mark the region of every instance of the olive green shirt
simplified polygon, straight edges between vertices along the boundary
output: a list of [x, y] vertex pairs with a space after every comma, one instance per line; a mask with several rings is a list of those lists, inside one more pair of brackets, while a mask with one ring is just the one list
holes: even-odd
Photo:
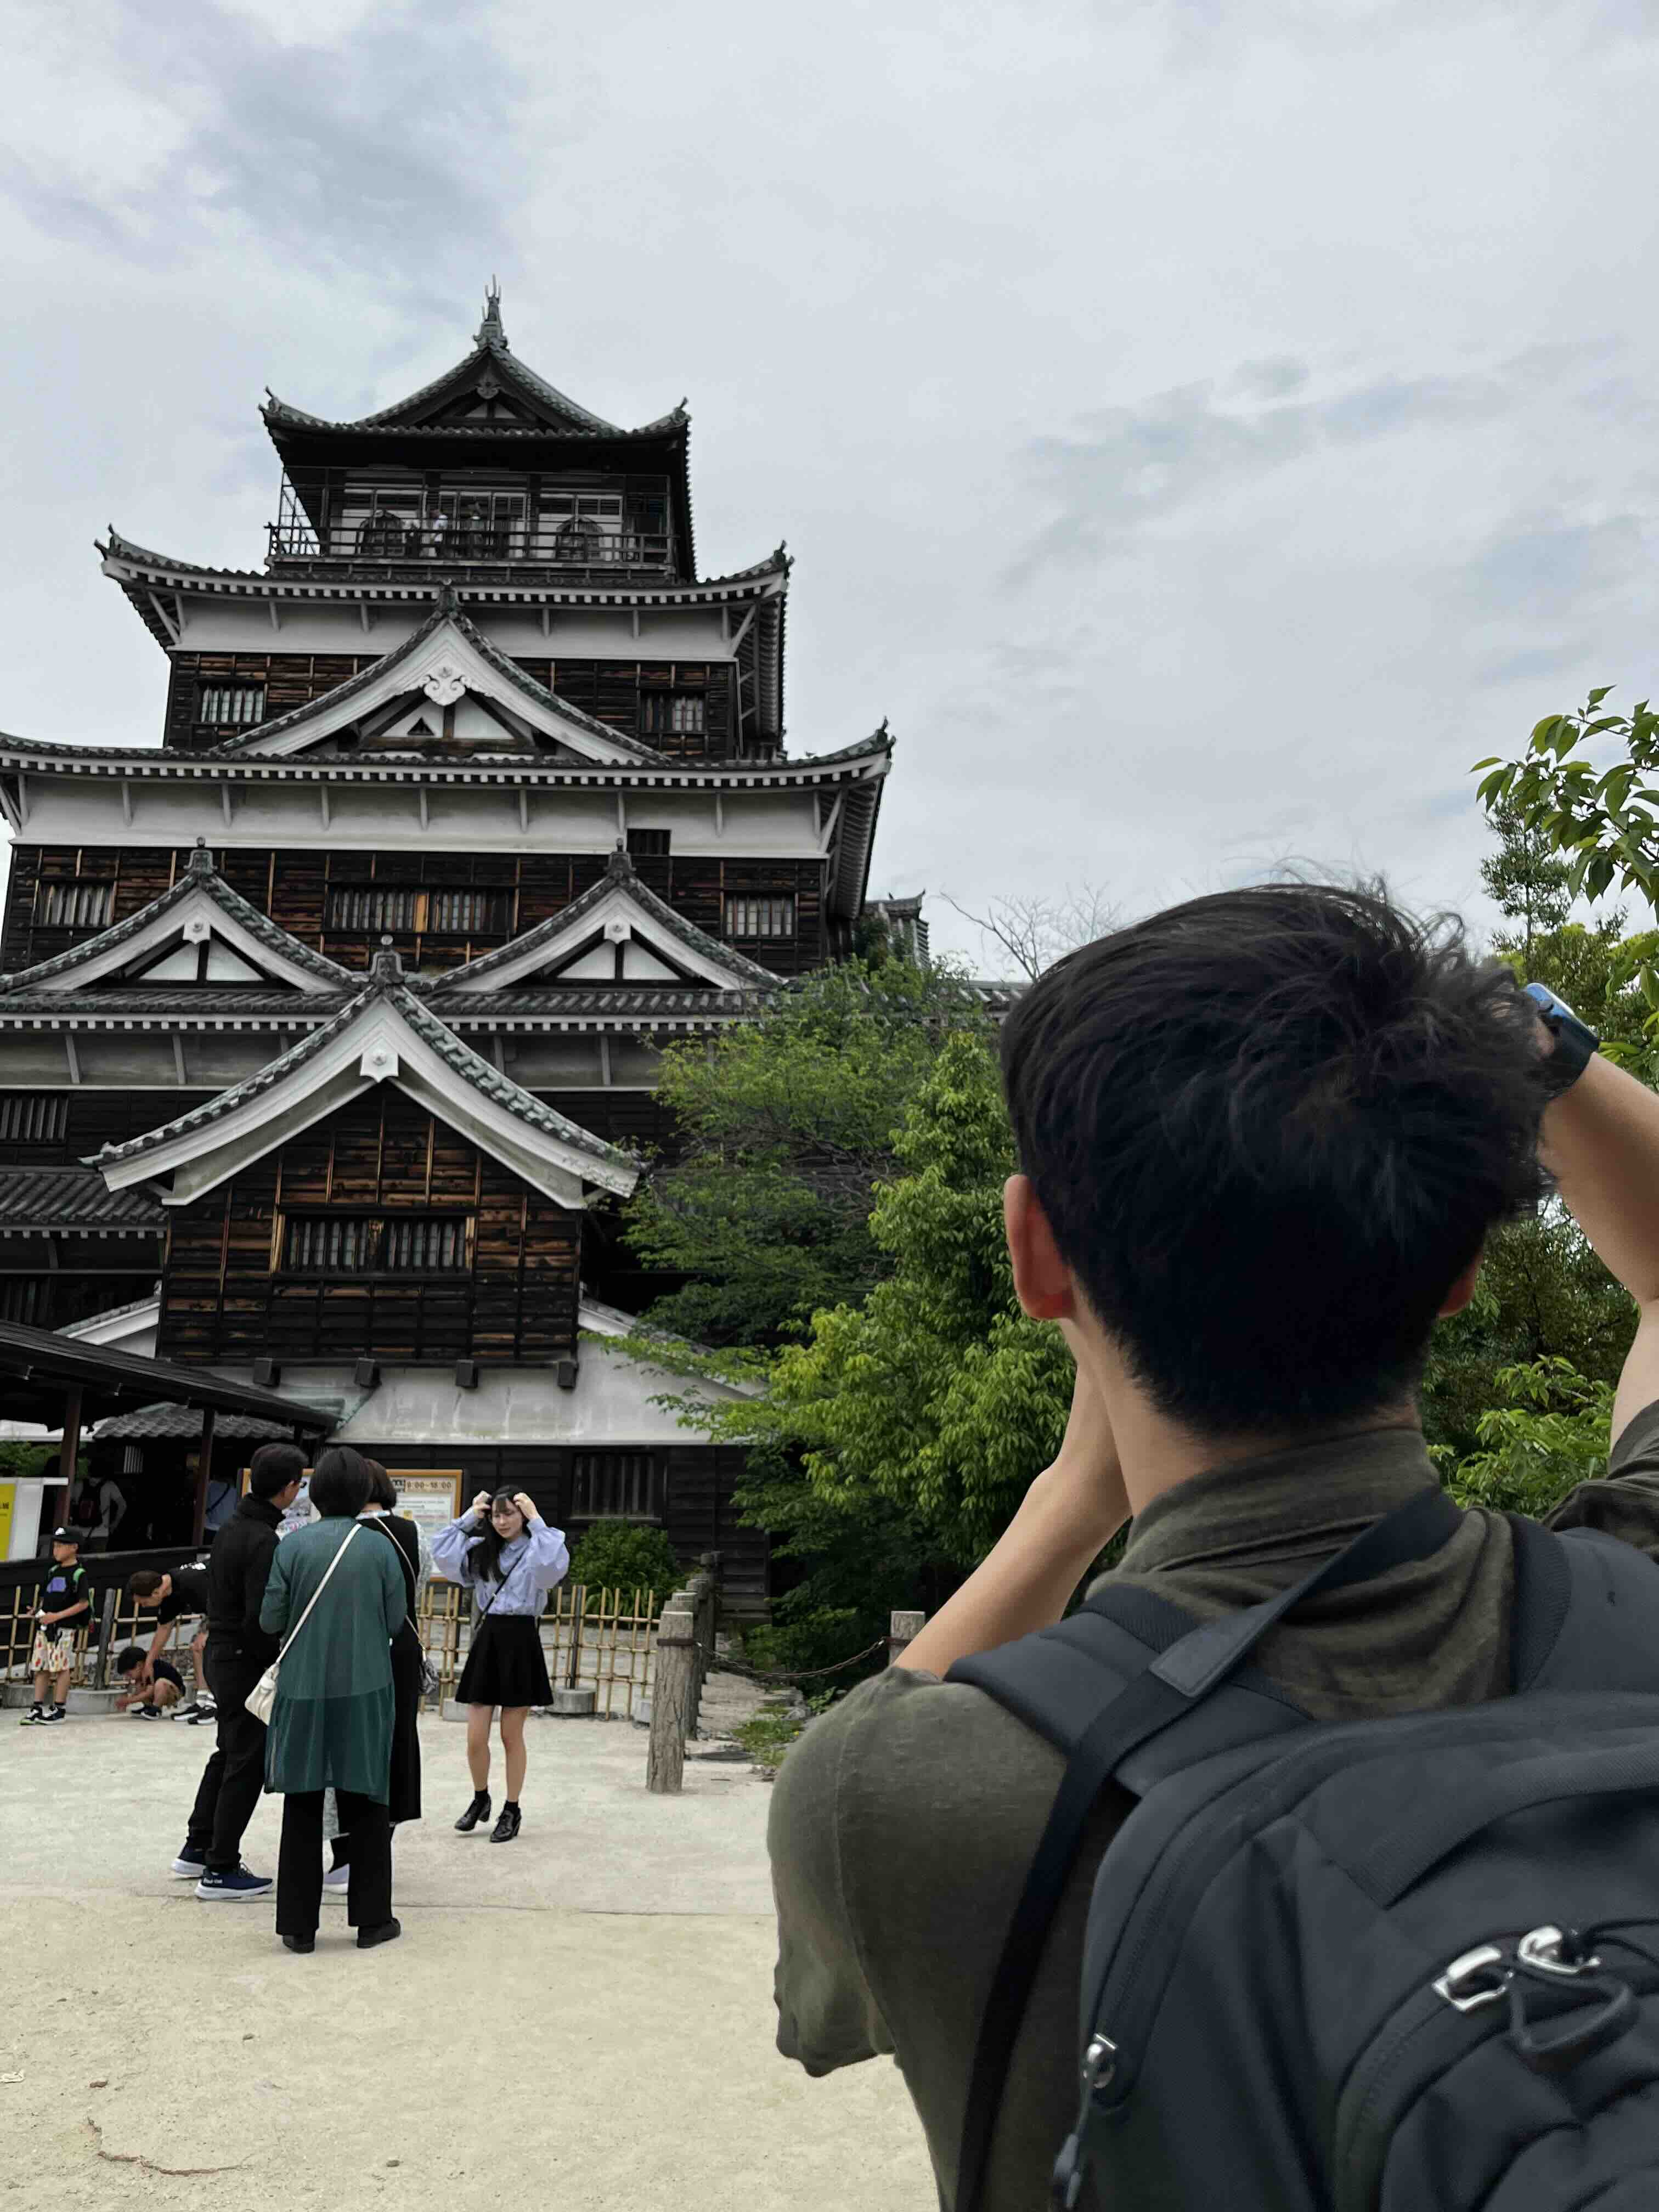
[[[979, 2023], [1009, 1923], [1065, 1768], [1062, 1754], [975, 1687], [890, 1668], [813, 1723], [778, 1775], [769, 1830], [781, 1948], [775, 1975], [779, 2050], [815, 2075], [881, 2054], [896, 2058], [927, 2134], [942, 2212], [952, 2212], [964, 2099]], [[1316, 1719], [1343, 1720], [1479, 1702], [1508, 1692], [1513, 1538], [1502, 1515], [1475, 1510], [1434, 1556], [1312, 1600], [1262, 1639], [1255, 1663]], [[1108, 1579], [1150, 1589], [1203, 1620], [1268, 1599], [1437, 1477], [1417, 1429], [1391, 1428], [1274, 1455], [1195, 1478], [1156, 1499], [1135, 1522], [1121, 1565]], [[984, 2212], [1048, 2212], [1049, 2170], [1074, 2118], [1079, 1972], [1088, 1903], [1103, 1854], [1133, 1802], [1112, 1784], [1096, 1808], [1055, 1919], [1016, 2049], [993, 2147]], [[1549, 1518], [1553, 1527], [1595, 1526], [1659, 1556], [1659, 1403], [1626, 1426], [1604, 1480], [1581, 1485]], [[1092, 2182], [1081, 2200], [1086, 2212], [1106, 2212]], [[1203, 2124], [1203, 2087], [1194, 2084], [1194, 2123]]]

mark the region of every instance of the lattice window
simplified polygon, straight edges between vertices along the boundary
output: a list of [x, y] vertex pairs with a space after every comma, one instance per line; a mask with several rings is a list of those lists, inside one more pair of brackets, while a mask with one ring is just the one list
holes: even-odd
[[420, 1275], [464, 1272], [469, 1264], [468, 1216], [401, 1216], [331, 1214], [284, 1218], [280, 1236], [281, 1272], [292, 1274], [355, 1276], [374, 1275]]
[[50, 1319], [51, 1280], [47, 1277], [0, 1277], [0, 1321], [29, 1326], [46, 1328]]
[[507, 891], [466, 888], [420, 889], [374, 885], [361, 887], [336, 886], [330, 890], [325, 927], [338, 933], [430, 933], [461, 936], [506, 934], [510, 929], [512, 895]]
[[725, 934], [731, 939], [779, 939], [793, 938], [796, 933], [796, 902], [793, 894], [777, 896], [728, 896], [726, 900]]
[[629, 829], [627, 833], [627, 851], [632, 857], [666, 857], [670, 854], [672, 832], [665, 829]]
[[64, 1138], [67, 1130], [69, 1100], [64, 1094], [14, 1092], [0, 1094], [0, 1140], [21, 1144], [57, 1142]]
[[204, 686], [200, 691], [197, 720], [201, 723], [224, 727], [246, 727], [261, 723], [264, 719], [266, 694], [263, 686], [252, 685]]
[[656, 1455], [648, 1452], [606, 1452], [575, 1453], [573, 1462], [573, 1492], [570, 1517], [574, 1520], [599, 1518], [661, 1521], [665, 1491], [665, 1472]]
[[40, 909], [36, 919], [40, 926], [50, 927], [91, 928], [106, 927], [111, 919], [113, 893], [112, 884], [63, 881], [40, 885]]
[[644, 732], [648, 734], [700, 734], [705, 730], [706, 699], [702, 692], [646, 692], [641, 698]]

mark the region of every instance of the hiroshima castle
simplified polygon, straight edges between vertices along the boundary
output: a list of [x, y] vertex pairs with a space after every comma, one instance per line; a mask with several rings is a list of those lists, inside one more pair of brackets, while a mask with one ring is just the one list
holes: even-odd
[[[804, 754], [785, 746], [784, 647], [791, 562], [781, 547], [722, 577], [698, 573], [684, 405], [631, 429], [589, 411], [517, 359], [493, 290], [474, 342], [455, 365], [392, 406], [342, 422], [270, 398], [262, 412], [281, 474], [263, 565], [225, 569], [157, 552], [110, 530], [101, 562], [167, 663], [159, 744], [118, 748], [0, 738], [0, 802], [13, 840], [0, 964], [0, 1322], [194, 1367], [325, 1413], [334, 1436], [398, 1468], [463, 1469], [466, 1487], [522, 1486], [561, 1527], [618, 1515], [660, 1524], [684, 1557], [719, 1549], [730, 1602], [754, 1613], [768, 1599], [767, 1537], [736, 1517], [743, 1454], [701, 1441], [657, 1404], [664, 1376], [611, 1349], [657, 1287], [624, 1246], [618, 1207], [643, 1172], [640, 1150], [673, 1140], [653, 1092], [662, 1048], [756, 1019], [784, 980], [846, 956], [866, 911], [872, 850], [893, 749], [885, 727]], [[150, 1542], [190, 1538], [191, 1449], [202, 1416], [171, 1403], [100, 1419], [89, 1449], [143, 1509]], [[215, 1469], [240, 1468], [264, 1425], [220, 1419]], [[926, 953], [917, 900], [877, 908], [907, 951]]]

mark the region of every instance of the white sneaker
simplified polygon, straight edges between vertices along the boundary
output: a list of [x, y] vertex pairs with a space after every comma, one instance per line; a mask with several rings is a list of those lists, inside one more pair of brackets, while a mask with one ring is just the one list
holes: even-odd
[[325, 1873], [323, 1881], [323, 1896], [342, 1902], [346, 1900], [349, 1887], [350, 1869], [348, 1865], [327, 1869]]

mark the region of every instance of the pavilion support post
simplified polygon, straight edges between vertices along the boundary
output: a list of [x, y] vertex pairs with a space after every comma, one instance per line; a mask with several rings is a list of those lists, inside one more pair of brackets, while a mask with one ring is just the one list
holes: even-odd
[[690, 1727], [693, 1725], [692, 1700], [696, 1658], [696, 1601], [690, 1593], [683, 1591], [672, 1595], [659, 1620], [652, 1695], [652, 1712], [647, 1748], [647, 1788], [651, 1794], [679, 1794], [682, 1787], [685, 1741]]
[[216, 1413], [212, 1407], [203, 1408], [202, 1426], [198, 1455], [191, 1544], [199, 1547], [204, 1540], [206, 1508], [215, 1433]]
[[70, 1385], [66, 1391], [59, 1463], [59, 1477], [64, 1486], [63, 1520], [67, 1524], [71, 1519], [82, 1428], [82, 1392], [80, 1385]]

